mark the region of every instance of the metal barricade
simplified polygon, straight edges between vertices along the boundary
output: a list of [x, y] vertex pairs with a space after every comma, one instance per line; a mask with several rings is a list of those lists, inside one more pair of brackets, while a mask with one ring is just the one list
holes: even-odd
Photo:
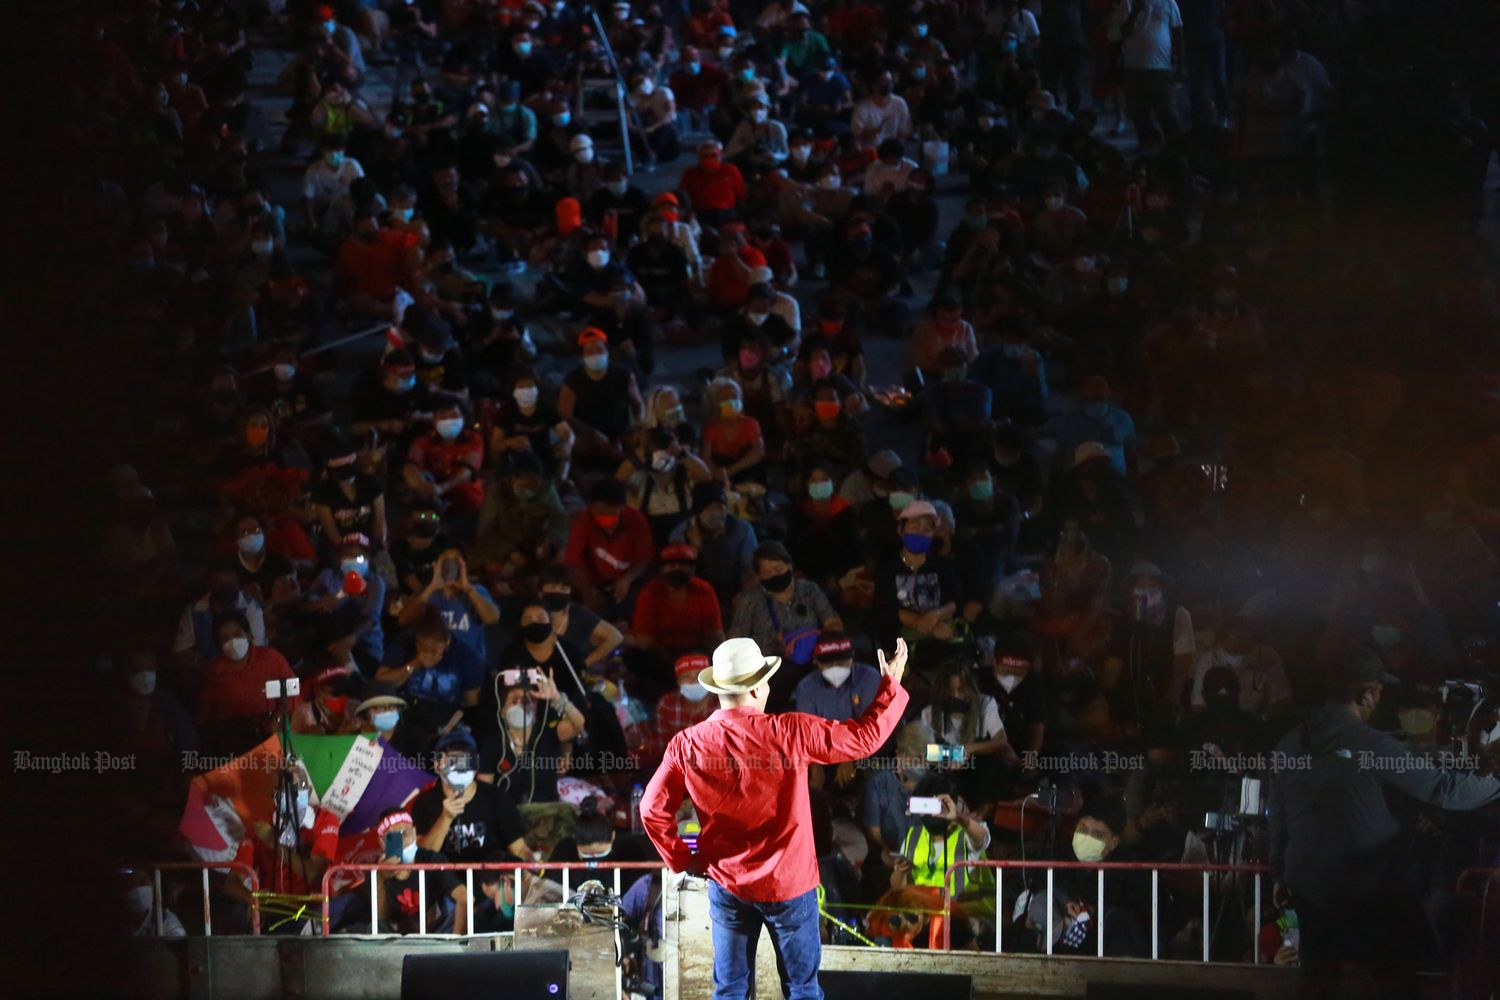
[[153, 899], [153, 919], [158, 937], [164, 935], [164, 914], [165, 908], [162, 889], [162, 871], [200, 871], [204, 930], [204, 937], [212, 937], [212, 911], [209, 872], [236, 872], [245, 873], [250, 900], [251, 935], [260, 935], [260, 913], [257, 895], [259, 891], [258, 874], [250, 864], [242, 862], [213, 862], [169, 861], [133, 865], [129, 867], [148, 870], [152, 873]]
[[[1104, 907], [1106, 871], [1149, 871], [1151, 875], [1151, 959], [1160, 959], [1160, 873], [1200, 873], [1202, 880], [1202, 962], [1210, 962], [1211, 876], [1216, 874], [1253, 876], [1254, 926], [1259, 929], [1262, 909], [1262, 876], [1271, 873], [1268, 865], [1243, 865], [1130, 862], [1020, 861], [969, 860], [958, 862], [949, 870], [943, 889], [945, 919], [942, 950], [951, 950], [951, 917], [954, 901], [952, 890], [955, 876], [965, 869], [992, 869], [995, 873], [995, 953], [1003, 954], [1003, 928], [1006, 920], [1003, 898], [1005, 870], [1028, 871], [1045, 871], [1048, 903], [1043, 938], [1047, 955], [1053, 955], [1054, 875], [1055, 870], [1096, 871], [1096, 897], [1099, 901], [1098, 913], [1090, 915], [1096, 922], [1096, 957], [1105, 957], [1105, 920]], [[1261, 964], [1258, 944], [1252, 948], [1253, 964]]]

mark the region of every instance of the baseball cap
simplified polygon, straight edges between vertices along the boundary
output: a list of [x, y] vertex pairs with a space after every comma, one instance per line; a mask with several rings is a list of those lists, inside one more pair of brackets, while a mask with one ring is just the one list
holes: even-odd
[[888, 479], [896, 469], [902, 468], [903, 464], [902, 459], [893, 451], [888, 449], [876, 452], [867, 460], [867, 470], [879, 479]]
[[814, 660], [820, 662], [839, 662], [851, 658], [853, 654], [852, 642], [844, 632], [833, 630], [825, 630], [819, 634], [813, 651]]
[[434, 747], [435, 752], [443, 752], [450, 749], [466, 749], [472, 751], [477, 751], [477, 744], [468, 726], [461, 723], [449, 732], [438, 737]]
[[938, 514], [935, 508], [930, 502], [923, 500], [914, 500], [901, 510], [897, 516], [898, 523], [914, 518], [925, 516], [937, 518]]
[[1336, 679], [1341, 686], [1350, 687], [1373, 683], [1390, 684], [1400, 684], [1400, 679], [1387, 671], [1379, 657], [1367, 649], [1359, 649], [1348, 655], [1339, 665], [1336, 671]]
[[703, 482], [694, 486], [692, 492], [692, 510], [694, 514], [698, 514], [713, 504], [727, 502], [727, 496], [722, 486], [713, 482]]
[[686, 674], [690, 674], [695, 677], [702, 671], [711, 667], [711, 659], [705, 654], [688, 654], [678, 658], [674, 666], [674, 673], [679, 676]]
[[663, 563], [678, 562], [685, 562], [692, 563], [697, 561], [697, 553], [691, 545], [683, 543], [665, 545], [659, 555], [659, 561]]

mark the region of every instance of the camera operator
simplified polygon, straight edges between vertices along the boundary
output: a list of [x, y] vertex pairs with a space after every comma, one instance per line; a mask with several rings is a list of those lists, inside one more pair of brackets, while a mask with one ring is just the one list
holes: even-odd
[[1386, 684], [1396, 682], [1373, 653], [1359, 649], [1341, 664], [1328, 704], [1316, 710], [1278, 744], [1270, 812], [1272, 869], [1277, 880], [1273, 897], [1279, 907], [1289, 899], [1296, 909], [1300, 930], [1302, 997], [1335, 996], [1342, 964], [1360, 964], [1381, 986], [1380, 996], [1416, 996], [1415, 959], [1422, 924], [1415, 894], [1403, 882], [1403, 859], [1395, 849], [1403, 831], [1384, 797], [1387, 790], [1399, 792], [1423, 804], [1453, 811], [1471, 811], [1500, 801], [1500, 778], [1450, 771], [1369, 725]]

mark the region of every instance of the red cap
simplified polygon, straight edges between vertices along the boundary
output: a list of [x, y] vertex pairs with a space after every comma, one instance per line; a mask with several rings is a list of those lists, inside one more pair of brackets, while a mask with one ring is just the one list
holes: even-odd
[[697, 554], [691, 545], [683, 543], [666, 545], [660, 552], [660, 561], [664, 563], [671, 562], [696, 562]]
[[590, 343], [597, 342], [607, 343], [608, 337], [603, 331], [596, 327], [587, 327], [578, 335], [577, 342], [580, 349]]
[[334, 665], [326, 668], [318, 673], [312, 680], [312, 685], [316, 687], [330, 682], [340, 678], [349, 676], [351, 672], [347, 665]]
[[663, 191], [656, 195], [653, 201], [653, 205], [660, 206], [666, 204], [674, 205], [675, 206], [680, 204], [679, 200], [675, 193], [670, 191]]
[[690, 673], [695, 677], [703, 670], [708, 669], [711, 665], [711, 661], [708, 656], [701, 654], [689, 654], [681, 657], [676, 661], [674, 669], [676, 675], [681, 675], [685, 673]]
[[827, 640], [819, 640], [814, 647], [814, 660], [831, 659], [839, 659], [853, 655], [853, 648], [851, 642], [846, 636]]
[[751, 246], [747, 246], [740, 251], [740, 258], [745, 265], [752, 268], [767, 266], [767, 260], [764, 254], [758, 249]]
[[317, 17], [322, 21], [332, 20], [335, 16], [334, 7], [327, 5], [321, 5], [316, 10]]
[[410, 824], [415, 825], [411, 813], [403, 810], [388, 815], [381, 819], [376, 828], [377, 835], [382, 836], [393, 827], [400, 824]]

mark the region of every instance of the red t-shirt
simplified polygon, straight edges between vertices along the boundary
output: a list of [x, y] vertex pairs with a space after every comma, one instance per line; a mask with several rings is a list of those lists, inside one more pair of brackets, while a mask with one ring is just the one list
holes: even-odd
[[703, 433], [703, 450], [717, 465], [724, 466], [737, 462], [752, 450], [763, 438], [762, 427], [755, 418], [740, 414], [735, 425], [735, 437], [731, 441], [729, 437], [729, 428], [724, 420], [714, 420], [706, 426]]
[[408, 251], [417, 242], [416, 234], [387, 230], [374, 243], [368, 243], [352, 238], [345, 241], [339, 249], [335, 264], [336, 284], [343, 296], [363, 295], [380, 300], [391, 298], [403, 276], [403, 262]]
[[[276, 679], [288, 679], [295, 676], [283, 655], [271, 646], [251, 646], [247, 662], [237, 666], [221, 656], [205, 667], [203, 686], [199, 696], [198, 725], [268, 715], [276, 705], [266, 697], [265, 682]], [[288, 699], [288, 709], [294, 709], [301, 699], [295, 696]]]
[[[883, 677], [876, 697], [859, 719], [834, 723], [805, 713], [767, 714], [751, 707], [720, 708], [707, 721], [679, 733], [669, 741], [662, 763], [645, 790], [640, 813], [648, 836], [674, 873], [702, 864], [714, 881], [739, 898], [756, 903], [793, 900], [818, 886], [820, 878], [812, 831], [807, 778], [809, 763], [829, 764], [862, 759], [874, 753], [893, 733], [909, 700], [905, 689]], [[678, 836], [676, 812], [685, 796], [697, 805], [702, 828], [695, 857]]]
[[452, 441], [445, 441], [435, 432], [424, 435], [413, 442], [406, 459], [440, 483], [446, 481], [457, 473], [462, 465], [473, 470], [473, 476], [469, 481], [451, 489], [445, 496], [460, 510], [477, 510], [483, 501], [484, 485], [479, 473], [484, 453], [483, 440], [478, 432], [466, 428]]
[[638, 594], [631, 627], [636, 634], [652, 637], [674, 655], [691, 652], [709, 652], [705, 638], [708, 633], [723, 631], [722, 616], [717, 596], [711, 584], [695, 576], [684, 591], [674, 591], [660, 578], [649, 581]]
[[612, 583], [638, 564], [650, 562], [656, 555], [649, 523], [639, 511], [625, 506], [620, 512], [620, 521], [613, 534], [606, 534], [587, 509], [575, 515], [570, 526], [568, 544], [564, 558], [565, 564], [581, 571], [594, 586], [604, 586]]
[[742, 174], [734, 164], [723, 161], [717, 170], [711, 170], [696, 164], [684, 171], [678, 187], [689, 196], [695, 210], [716, 210], [721, 211], [733, 209], [746, 194], [746, 187]]

